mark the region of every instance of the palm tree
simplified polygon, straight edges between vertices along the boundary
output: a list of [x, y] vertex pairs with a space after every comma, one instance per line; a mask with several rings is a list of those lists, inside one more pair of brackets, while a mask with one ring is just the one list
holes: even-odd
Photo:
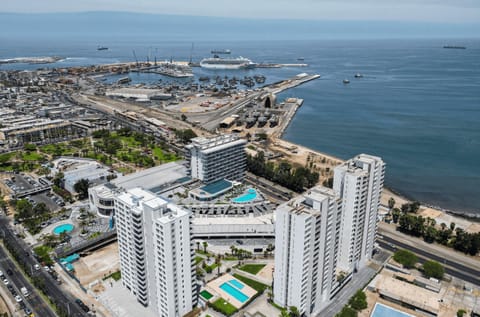
[[455, 230], [456, 224], [453, 222], [451, 222], [450, 224], [450, 228], [453, 232]]
[[207, 253], [206, 248], [207, 250], [208, 243], [206, 241], [202, 241], [204, 242], [202, 243], [204, 248], [204, 252]]
[[289, 309], [290, 312], [289, 313], [290, 317], [300, 317], [300, 313], [297, 308], [298, 307], [292, 306], [290, 306]]
[[289, 312], [288, 314], [287, 310], [282, 310], [280, 315], [278, 316], [281, 317], [290, 317]]
[[440, 225], [442, 230], [442, 231], [446, 229], [447, 225], [446, 224], [442, 222]]
[[236, 251], [236, 247], [233, 245], [230, 246], [232, 256], [234, 256]]
[[217, 263], [217, 275], [220, 275], [221, 260], [221, 256], [220, 254], [218, 255], [217, 256], [215, 260], [216, 265]]
[[196, 242], [197, 246], [197, 251], [199, 251], [200, 246], [200, 242], [198, 241]]

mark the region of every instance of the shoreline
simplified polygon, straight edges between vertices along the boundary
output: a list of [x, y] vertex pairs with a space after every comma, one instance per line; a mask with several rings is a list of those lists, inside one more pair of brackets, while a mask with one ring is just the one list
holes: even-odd
[[[436, 205], [420, 201], [413, 198], [408, 195], [403, 193], [396, 189], [392, 187], [384, 186], [384, 191], [382, 192], [382, 196], [386, 195], [386, 190], [392, 195], [390, 196], [395, 196], [407, 202], [412, 202], [416, 201], [420, 202], [421, 206], [430, 209], [437, 211], [456, 217], [472, 221], [476, 223], [480, 223], [480, 212], [476, 213], [471, 211], [466, 211], [454, 210], [446, 208]], [[305, 150], [341, 163], [346, 161], [342, 159], [330, 154], [323, 152], [318, 151], [303, 145], [291, 142], [283, 138], [286, 131], [291, 124], [297, 112], [303, 104], [304, 99], [301, 99], [301, 104], [297, 105], [292, 113], [286, 118], [287, 122], [278, 133], [278, 136], [273, 135], [273, 139], [287, 143], [293, 146], [304, 148]]]
[[[465, 223], [467, 222], [475, 228], [475, 231], [480, 231], [480, 228], [476, 230], [477, 224], [480, 226], [480, 214], [474, 214], [466, 212], [451, 210], [423, 202], [419, 201], [421, 205], [418, 215], [426, 214], [424, 217], [430, 216], [432, 218], [444, 219], [444, 221], [450, 221], [459, 224], [464, 224], [459, 227], [470, 227]], [[382, 192], [381, 199], [381, 205], [388, 206], [388, 201], [392, 196], [396, 202], [395, 206], [399, 207], [404, 203], [415, 201], [393, 188], [385, 186]], [[296, 147], [304, 152], [314, 153], [315, 154], [329, 159], [338, 165], [344, 162], [344, 160], [329, 154], [318, 151], [305, 146], [288, 141], [280, 137], [275, 139], [277, 142], [281, 142]], [[299, 154], [294, 154], [290, 153], [291, 157], [299, 156]], [[281, 134], [283, 138], [284, 131]]]

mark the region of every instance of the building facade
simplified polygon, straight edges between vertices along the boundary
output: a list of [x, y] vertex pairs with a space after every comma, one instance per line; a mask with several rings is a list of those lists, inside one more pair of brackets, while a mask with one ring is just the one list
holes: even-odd
[[337, 262], [341, 217], [341, 201], [331, 189], [318, 186], [282, 205], [276, 210], [275, 237], [275, 266], [273, 290], [275, 303], [283, 307], [295, 306], [299, 309], [300, 313], [308, 316], [316, 314], [328, 304], [337, 284]]
[[335, 192], [342, 200], [342, 219], [341, 242], [339, 264], [340, 268], [346, 271], [349, 271], [361, 268], [371, 259], [374, 247], [377, 225], [378, 212], [384, 180], [385, 170], [385, 164], [381, 158], [365, 154], [361, 154], [334, 169], [334, 181], [333, 188]]
[[209, 138], [199, 137], [191, 139], [192, 143], [187, 146], [187, 160], [192, 177], [200, 180], [207, 184], [221, 179], [236, 180], [241, 181], [244, 177], [246, 169], [246, 155], [245, 150], [246, 140], [241, 139], [237, 136], [232, 134], [226, 134]]
[[197, 304], [197, 286], [195, 280], [195, 267], [192, 262], [194, 249], [190, 237], [190, 213], [174, 204], [170, 203], [150, 192], [139, 188], [135, 188], [115, 195], [114, 202], [122, 279], [122, 283], [136, 298], [142, 305], [150, 307], [158, 316], [165, 317], [183, 316], [192, 310]]

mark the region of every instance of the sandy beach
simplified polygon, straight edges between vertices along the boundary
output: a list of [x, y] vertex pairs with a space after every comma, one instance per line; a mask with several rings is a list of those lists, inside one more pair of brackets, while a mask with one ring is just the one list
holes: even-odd
[[[326, 179], [333, 176], [333, 168], [344, 161], [333, 156], [319, 152], [303, 146], [280, 139], [272, 139], [271, 149], [283, 153], [286, 158], [293, 163], [305, 166], [313, 162], [312, 164], [320, 174], [319, 185]], [[442, 209], [422, 204], [420, 207], [418, 214], [426, 218], [429, 217], [435, 220], [437, 224], [445, 223], [448, 227], [452, 221], [456, 226], [465, 230], [471, 233], [480, 232], [480, 222], [476, 222], [459, 214], [459, 215], [454, 214], [454, 211], [448, 212]], [[400, 208], [401, 205], [412, 201], [398, 194], [387, 188], [384, 188], [382, 193], [381, 202], [382, 206], [388, 206], [388, 201], [392, 196], [395, 201], [395, 207]], [[388, 174], [388, 165], [387, 172]]]

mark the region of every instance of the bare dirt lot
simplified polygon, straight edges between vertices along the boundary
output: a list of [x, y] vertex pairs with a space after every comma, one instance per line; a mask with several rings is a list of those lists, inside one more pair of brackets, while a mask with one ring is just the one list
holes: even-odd
[[82, 257], [78, 261], [74, 263], [75, 273], [76, 277], [80, 280], [81, 284], [85, 286], [94, 281], [119, 270], [119, 262], [118, 245], [117, 243], [113, 243], [92, 253], [88, 256]]

